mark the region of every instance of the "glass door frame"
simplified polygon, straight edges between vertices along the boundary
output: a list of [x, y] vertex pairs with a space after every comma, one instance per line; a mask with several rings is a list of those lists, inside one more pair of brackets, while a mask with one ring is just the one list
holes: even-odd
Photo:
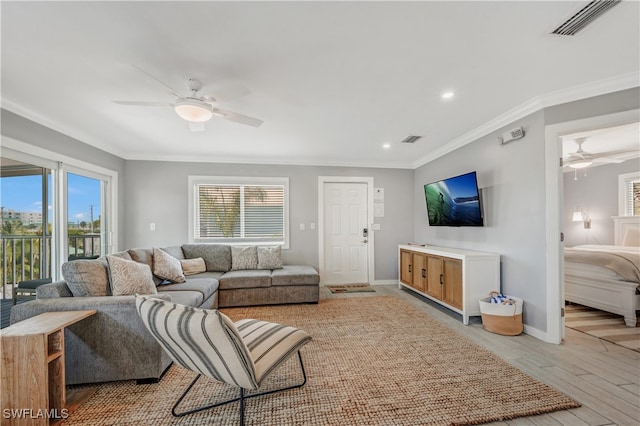
[[16, 160], [51, 169], [52, 191], [50, 202], [52, 206], [51, 215], [52, 230], [51, 235], [51, 276], [54, 281], [62, 279], [61, 266], [67, 259], [67, 244], [68, 238], [67, 227], [67, 172], [100, 180], [102, 197], [101, 237], [104, 236], [101, 246], [103, 255], [113, 253], [117, 247], [118, 224], [117, 217], [118, 206], [117, 202], [118, 172], [55, 152], [28, 144], [2, 135], [2, 155]]

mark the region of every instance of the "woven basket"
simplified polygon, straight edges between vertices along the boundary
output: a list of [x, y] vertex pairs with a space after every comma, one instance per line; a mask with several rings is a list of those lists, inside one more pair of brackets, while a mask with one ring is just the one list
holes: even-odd
[[523, 304], [523, 299], [512, 296], [504, 296], [510, 299], [501, 304], [491, 303], [491, 296], [479, 299], [483, 328], [496, 334], [513, 336], [521, 334], [523, 330], [522, 314]]

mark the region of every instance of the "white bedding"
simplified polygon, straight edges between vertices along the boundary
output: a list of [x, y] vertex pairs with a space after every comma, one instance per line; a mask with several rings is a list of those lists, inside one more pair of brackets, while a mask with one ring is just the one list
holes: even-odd
[[640, 283], [640, 250], [634, 247], [622, 246], [592, 245], [582, 245], [564, 249], [565, 259], [566, 264], [574, 263], [586, 265], [593, 265], [609, 269], [615, 272], [626, 281]]

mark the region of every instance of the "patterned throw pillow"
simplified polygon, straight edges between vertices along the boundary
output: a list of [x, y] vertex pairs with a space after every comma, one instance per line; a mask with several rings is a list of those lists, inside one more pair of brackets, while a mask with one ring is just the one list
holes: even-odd
[[257, 269], [282, 269], [283, 265], [281, 255], [281, 246], [274, 247], [257, 247], [258, 264]]
[[232, 270], [244, 270], [257, 269], [258, 262], [256, 246], [232, 246], [231, 249], [232, 266]]
[[184, 259], [180, 260], [182, 270], [185, 276], [206, 272], [206, 266], [205, 262], [203, 258], [195, 258], [193, 259]]
[[162, 250], [157, 248], [153, 248], [153, 274], [162, 279], [170, 281], [173, 283], [181, 283], [185, 282], [185, 278], [180, 261]]
[[108, 255], [107, 260], [109, 265], [112, 294], [115, 296], [122, 295], [147, 294], [157, 294], [156, 287], [152, 277], [151, 268], [146, 264], [136, 262], [131, 260], [127, 260], [117, 257]]

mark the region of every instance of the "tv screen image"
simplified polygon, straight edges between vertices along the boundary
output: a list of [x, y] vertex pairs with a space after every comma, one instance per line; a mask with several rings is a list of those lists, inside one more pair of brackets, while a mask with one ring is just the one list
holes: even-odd
[[424, 185], [424, 189], [427, 208], [428, 221], [430, 226], [483, 226], [483, 221], [477, 184], [476, 171]]

